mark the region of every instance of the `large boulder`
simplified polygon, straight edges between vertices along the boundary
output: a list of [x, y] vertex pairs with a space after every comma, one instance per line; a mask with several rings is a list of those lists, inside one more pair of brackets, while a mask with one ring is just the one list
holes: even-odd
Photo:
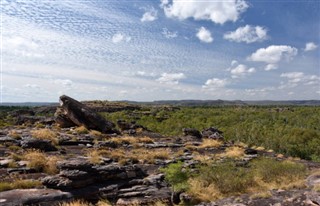
[[60, 96], [60, 108], [56, 114], [55, 113], [56, 118], [56, 122], [60, 125], [65, 126], [72, 123], [79, 126], [84, 126], [89, 129], [92, 129], [100, 131], [106, 133], [114, 132], [114, 129], [115, 125], [111, 122], [106, 120], [98, 114], [85, 105], [74, 99], [68, 96], [64, 95]]

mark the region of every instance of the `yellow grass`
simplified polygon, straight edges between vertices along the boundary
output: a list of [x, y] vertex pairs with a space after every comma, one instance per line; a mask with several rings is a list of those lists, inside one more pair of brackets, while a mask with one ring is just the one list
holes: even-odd
[[188, 181], [188, 182], [190, 186], [188, 190], [188, 193], [193, 196], [202, 201], [209, 202], [213, 200], [218, 199], [222, 197], [222, 195], [219, 191], [214, 184], [207, 184], [200, 179], [196, 178], [193, 178]]
[[61, 159], [55, 156], [47, 157], [48, 156], [44, 153], [38, 150], [27, 150], [23, 155], [22, 159], [26, 160], [28, 161], [27, 165], [28, 167], [33, 168], [38, 171], [42, 171], [49, 174], [55, 174], [59, 171], [58, 170], [56, 166], [57, 161]]
[[68, 202], [59, 204], [59, 206], [91, 206], [93, 205], [89, 203], [81, 200], [76, 200], [72, 202]]
[[222, 145], [222, 142], [217, 140], [211, 139], [203, 139], [203, 141], [201, 145], [200, 144], [199, 148], [216, 148]]
[[13, 138], [16, 139], [21, 139], [21, 135], [16, 131], [15, 130], [11, 130], [10, 132], [9, 130], [8, 136]]
[[59, 141], [58, 142], [57, 134], [54, 132], [48, 129], [38, 129], [40, 130], [35, 130], [31, 131], [31, 133], [32, 137], [40, 139], [50, 140], [54, 145], [58, 145]]
[[162, 149], [164, 148], [149, 150], [150, 149], [138, 148], [140, 149], [127, 150], [123, 149], [103, 150], [92, 150], [86, 154], [90, 157], [93, 158], [92, 161], [96, 162], [98, 158], [105, 157], [111, 158], [122, 163], [123, 164], [129, 161], [130, 160], [136, 161], [140, 161], [144, 163], [153, 163], [156, 159], [160, 159], [164, 160], [166, 159], [170, 159], [170, 150], [168, 149]]
[[272, 193], [269, 191], [262, 191], [264, 192], [259, 192], [253, 193], [250, 197], [253, 199], [257, 199], [268, 198], [272, 196]]
[[88, 134], [89, 132], [89, 131], [85, 126], [82, 126], [75, 128], [75, 131], [79, 134]]
[[86, 155], [89, 159], [90, 162], [94, 164], [99, 164], [101, 161], [102, 156], [99, 152], [98, 150], [91, 150], [87, 152]]
[[221, 155], [229, 158], [239, 158], [243, 156], [244, 156], [245, 152], [244, 154], [244, 148], [241, 148], [236, 146], [232, 146], [232, 147], [227, 148], [225, 153]]

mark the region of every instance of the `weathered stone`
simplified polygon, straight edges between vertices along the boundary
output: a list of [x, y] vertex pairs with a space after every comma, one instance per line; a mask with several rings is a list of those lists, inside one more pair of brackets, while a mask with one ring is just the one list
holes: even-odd
[[60, 96], [60, 105], [63, 112], [73, 123], [79, 126], [84, 126], [89, 129], [93, 129], [108, 133], [113, 132], [114, 132], [114, 129], [115, 125], [111, 122], [106, 120], [88, 107], [74, 99], [65, 95], [61, 95], [63, 96]]
[[77, 159], [66, 160], [57, 162], [57, 167], [61, 170], [73, 170], [90, 171], [88, 172], [95, 170], [92, 168], [93, 164], [92, 164], [88, 161], [86, 159], [76, 158]]
[[64, 112], [62, 108], [58, 107], [55, 113], [54, 112], [55, 121], [60, 127], [65, 128], [76, 126], [76, 125]]
[[206, 129], [201, 132], [202, 136], [202, 137], [207, 138], [219, 140], [223, 140], [224, 139], [223, 134], [223, 132], [218, 129], [214, 127], [209, 127], [211, 128]]
[[184, 136], [188, 136], [188, 135], [196, 137], [199, 139], [203, 138], [202, 137], [201, 133], [197, 130], [193, 128], [183, 128], [182, 130], [184, 134]]
[[21, 147], [24, 149], [38, 149], [44, 151], [57, 151], [57, 149], [56, 147], [52, 145], [50, 140], [39, 139], [31, 138], [26, 138], [21, 141]]
[[60, 201], [64, 201], [71, 200], [73, 196], [72, 195], [71, 193], [67, 192], [63, 192], [59, 190], [47, 189], [17, 189], [8, 191], [2, 192], [0, 192], [0, 205], [3, 206], [10, 206], [31, 205], [37, 205], [42, 206], [53, 205], [57, 205]]

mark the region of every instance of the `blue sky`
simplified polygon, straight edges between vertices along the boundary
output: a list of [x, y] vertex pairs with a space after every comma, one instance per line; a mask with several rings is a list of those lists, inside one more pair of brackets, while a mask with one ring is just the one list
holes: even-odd
[[1, 102], [22, 102], [31, 101], [56, 102], [61, 94], [66, 94], [81, 100], [129, 100], [144, 101], [178, 99], [273, 100], [320, 99], [320, 2], [316, 0], [251, 1], [247, 0], [139, 0], [80, 0], [61, 1], [39, 0], [1, 0]]

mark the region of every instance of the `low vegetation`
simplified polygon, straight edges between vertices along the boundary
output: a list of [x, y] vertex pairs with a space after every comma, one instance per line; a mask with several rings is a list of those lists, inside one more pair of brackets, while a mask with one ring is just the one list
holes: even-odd
[[56, 156], [47, 156], [45, 153], [38, 150], [28, 150], [23, 154], [22, 159], [28, 161], [27, 166], [36, 170], [40, 172], [44, 172], [48, 174], [55, 174], [59, 171], [58, 170], [56, 166], [57, 161], [61, 159], [60, 158]]
[[304, 179], [307, 173], [307, 171], [304, 165], [288, 161], [279, 161], [267, 158], [261, 158], [253, 161], [249, 166], [245, 167], [236, 166], [234, 161], [229, 160], [222, 162], [216, 162], [199, 166], [195, 172], [190, 172], [190, 169], [184, 168], [183, 163], [180, 162], [172, 164], [162, 170], [165, 174], [166, 181], [170, 183], [175, 191], [185, 191], [200, 201], [210, 201], [224, 197], [246, 193], [253, 193], [263, 195], [267, 195], [268, 190], [273, 189], [285, 189], [304, 186]]
[[173, 110], [157, 108], [146, 108], [142, 111], [136, 111], [133, 116], [131, 111], [123, 111], [111, 113], [102, 113], [103, 116], [115, 122], [118, 119], [124, 119], [128, 121], [134, 121], [156, 132], [166, 135], [181, 135], [182, 128], [195, 128], [201, 131], [206, 128], [213, 126], [218, 128], [224, 132], [224, 137], [228, 140], [232, 140], [236, 142], [244, 142], [250, 146], [257, 145], [288, 156], [292, 156], [315, 161], [320, 161], [320, 151], [319, 147], [320, 143], [320, 107], [314, 106], [290, 106], [286, 107], [266, 106], [218, 106], [216, 107], [183, 107]]
[[54, 145], [58, 145], [59, 141], [57, 137], [57, 134], [49, 129], [37, 129], [39, 130], [34, 130], [31, 132], [32, 136], [32, 137], [40, 139], [50, 140]]
[[0, 192], [8, 190], [17, 189], [26, 189], [38, 187], [42, 186], [42, 185], [40, 181], [32, 180], [15, 180], [12, 182], [0, 182]]

